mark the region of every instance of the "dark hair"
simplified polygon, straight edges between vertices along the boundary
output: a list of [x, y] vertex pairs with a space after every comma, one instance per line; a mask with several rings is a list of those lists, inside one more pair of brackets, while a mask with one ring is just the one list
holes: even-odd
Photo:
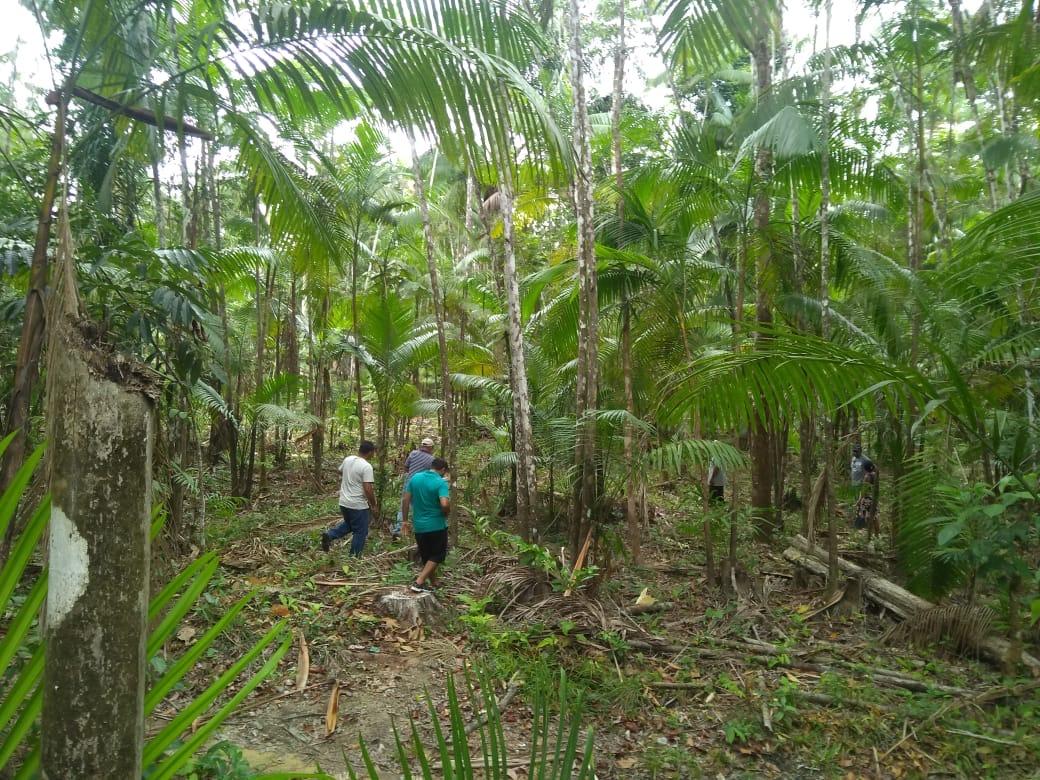
[[440, 471], [444, 471], [448, 470], [448, 464], [446, 460], [439, 457], [435, 457], [432, 462], [431, 467], [432, 469]]
[[360, 454], [365, 455], [376, 451], [376, 445], [372, 441], [366, 440], [361, 440], [358, 450]]

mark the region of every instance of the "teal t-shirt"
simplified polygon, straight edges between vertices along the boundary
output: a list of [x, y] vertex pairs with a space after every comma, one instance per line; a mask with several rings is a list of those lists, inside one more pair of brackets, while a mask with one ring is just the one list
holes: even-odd
[[408, 483], [407, 490], [411, 495], [411, 504], [413, 512], [413, 529], [415, 533], [426, 533], [447, 529], [446, 519], [440, 505], [440, 498], [449, 496], [449, 483], [436, 472], [431, 469], [416, 473]]

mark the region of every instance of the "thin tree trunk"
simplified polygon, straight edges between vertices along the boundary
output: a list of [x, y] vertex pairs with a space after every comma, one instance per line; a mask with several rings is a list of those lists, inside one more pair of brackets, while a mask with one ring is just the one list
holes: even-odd
[[[813, 450], [815, 443], [814, 419], [811, 414], [802, 414], [799, 419], [800, 495], [802, 506], [800, 530], [803, 535], [808, 534], [808, 512], [813, 480], [812, 474]], [[795, 278], [798, 294], [804, 294], [806, 286], [806, 267], [800, 232], [800, 208], [798, 193], [792, 184], [791, 198], [792, 216], [792, 249], [795, 268]], [[798, 320], [798, 326], [803, 332], [810, 333], [811, 329], [805, 318], [800, 316]]]
[[595, 465], [596, 443], [594, 416], [597, 405], [598, 377], [598, 305], [593, 212], [590, 131], [584, 83], [584, 67], [581, 37], [581, 22], [578, 0], [569, 0], [571, 76], [573, 98], [574, 142], [577, 161], [573, 188], [577, 226], [577, 244], [579, 287], [578, 351], [576, 416], [579, 428], [576, 451], [577, 478], [570, 543], [572, 554], [576, 555], [587, 531], [593, 529], [597, 500], [597, 482]]
[[[822, 301], [822, 337], [827, 341], [830, 337], [830, 278], [829, 219], [830, 197], [829, 145], [826, 140], [829, 136], [830, 123], [831, 53], [829, 41], [832, 7], [831, 0], [825, 2], [825, 51], [821, 106], [823, 117], [825, 141], [821, 150], [821, 194], [820, 217], [821, 245], [821, 272], [820, 293]], [[827, 517], [828, 539], [828, 572], [827, 587], [829, 595], [836, 592], [839, 584], [838, 545], [834, 499], [834, 486], [836, 482], [834, 442], [830, 410], [825, 410], [823, 421], [823, 453], [825, 477], [825, 493], [824, 504]]]
[[159, 151], [157, 147], [154, 153], [154, 155], [151, 165], [152, 171], [153, 193], [155, 213], [155, 220], [157, 240], [157, 245], [160, 249], [165, 248], [165, 215], [163, 209], [162, 190], [159, 167]]
[[[614, 181], [618, 199], [617, 208], [619, 223], [624, 225], [624, 216], [621, 118], [622, 114], [624, 76], [626, 51], [625, 0], [618, 0], [618, 29], [614, 55], [613, 91], [611, 113], [612, 154]], [[631, 421], [627, 421], [624, 429], [623, 452], [626, 474], [626, 522], [629, 551], [634, 562], [639, 562], [641, 551], [641, 527], [638, 505], [637, 470], [635, 463], [635, 431]], [[622, 366], [626, 411], [634, 418], [635, 408], [632, 369], [631, 316], [631, 303], [626, 290], [622, 306]]]
[[[979, 109], [977, 103], [977, 93], [974, 73], [969, 59], [965, 54], [964, 50], [966, 43], [964, 24], [960, 0], [949, 0], [955, 38], [954, 45], [954, 64], [964, 85], [965, 93], [972, 113], [981, 153], [985, 145]], [[990, 164], [986, 163], [985, 157], [982, 157], [989, 196], [991, 209], [995, 211], [998, 207], [997, 185], [995, 172]]]
[[191, 199], [186, 147], [186, 140], [183, 134], [179, 134], [178, 145], [180, 167], [182, 216], [180, 237], [182, 244], [187, 244], [191, 217]]
[[[2, 472], [0, 476], [0, 491], [4, 490], [24, 461], [27, 444], [32, 395], [39, 375], [39, 364], [45, 333], [45, 308], [44, 297], [48, 273], [48, 248], [50, 240], [54, 201], [63, 167], [66, 123], [67, 95], [63, 90], [59, 93], [49, 160], [39, 214], [26, 298], [6, 423], [6, 434], [15, 434], [4, 455]], [[12, 521], [8, 526], [0, 559], [5, 560], [17, 524]]]
[[42, 686], [41, 761], [43, 778], [141, 777], [144, 734], [145, 647], [149, 589], [151, 479], [157, 390], [148, 374], [102, 345], [97, 328], [79, 315], [67, 217], [62, 217], [62, 245], [51, 312], [47, 397], [51, 506], [48, 564], [52, 573], [46, 608], [46, 662]]
[[[330, 306], [329, 291], [327, 287], [320, 303], [319, 315], [312, 322], [312, 335], [317, 328], [317, 338], [310, 336], [310, 354], [313, 370], [311, 400], [311, 412], [319, 421], [311, 435], [312, 473], [315, 485], [320, 487], [322, 482], [325, 435], [325, 423], [328, 404], [326, 374], [326, 346], [325, 341], [327, 334]], [[379, 450], [385, 449], [386, 440], [385, 435], [379, 441]], [[330, 279], [329, 268], [325, 269], [324, 279]], [[381, 427], [381, 434], [385, 433], [385, 429]]]
[[506, 324], [512, 382], [513, 414], [516, 434], [517, 476], [517, 524], [525, 539], [534, 538], [538, 516], [538, 502], [532, 421], [532, 410], [527, 375], [515, 246], [511, 161], [503, 161], [500, 172], [501, 180], [499, 199], [503, 223], [503, 261], [508, 313]]
[[[255, 388], [257, 393], [264, 384], [266, 373], [266, 350], [268, 315], [273, 291], [273, 270], [270, 264], [265, 262], [263, 266], [263, 277], [259, 263], [256, 269], [257, 332], [255, 376]], [[261, 425], [255, 436], [259, 436], [260, 459], [260, 473], [259, 482], [261, 491], [266, 486], [266, 430]], [[254, 232], [254, 242], [259, 246], [261, 238], [261, 216], [258, 196], [254, 195], [252, 216]]]
[[442, 450], [450, 464], [454, 458], [453, 397], [449, 369], [446, 334], [446, 327], [443, 302], [441, 297], [436, 258], [436, 249], [430, 217], [426, 186], [421, 173], [419, 160], [414, 144], [414, 139], [409, 139], [413, 141], [411, 147], [411, 159], [414, 182], [419, 203], [422, 223], [426, 258], [438, 338], [442, 401], [443, 405], [441, 438]]
[[[358, 292], [360, 215], [358, 215], [354, 228], [352, 247], [351, 270], [351, 300], [352, 334], [355, 350], [360, 347], [360, 326], [358, 310]], [[355, 384], [356, 402], [356, 411], [359, 429], [359, 441], [365, 440], [365, 427], [363, 401], [363, 391], [360, 359], [355, 352], [353, 359], [353, 371]]]
[[[771, 251], [769, 234], [771, 210], [769, 185], [772, 175], [772, 159], [769, 150], [760, 148], [756, 154], [754, 169], [755, 189], [753, 212], [754, 227], [759, 239], [756, 258], [756, 320], [758, 327], [768, 329], [773, 323], [773, 290], [775, 286], [775, 262]], [[757, 535], [767, 537], [774, 533], [777, 525], [772, 504], [773, 456], [773, 433], [774, 421], [764, 406], [756, 416], [751, 427], [751, 450], [752, 472], [751, 503]], [[765, 100], [771, 88], [772, 76], [772, 63], [769, 44], [770, 28], [764, 19], [760, 24], [763, 28], [752, 52], [756, 77], [756, 94], [759, 101]], [[769, 336], [759, 331], [755, 340], [760, 345], [768, 342]]]

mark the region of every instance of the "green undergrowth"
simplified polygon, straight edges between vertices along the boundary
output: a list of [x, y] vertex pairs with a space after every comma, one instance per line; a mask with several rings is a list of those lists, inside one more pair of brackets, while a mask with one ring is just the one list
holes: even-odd
[[[526, 546], [488, 520], [462, 523], [460, 543], [445, 567], [446, 581], [467, 584], [446, 589], [446, 622], [434, 630], [464, 646], [467, 662], [481, 664], [496, 681], [521, 677], [519, 718], [529, 717], [530, 704], [556, 683], [560, 669], [584, 696], [587, 723], [596, 729], [597, 777], [829, 777], [868, 776], [921, 777], [936, 771], [964, 777], [1023, 777], [1040, 759], [1040, 707], [1035, 696], [984, 707], [958, 707], [952, 697], [879, 686], [866, 676], [872, 666], [897, 670], [916, 679], [981, 690], [1009, 683], [984, 664], [965, 661], [944, 649], [924, 650], [889, 646], [876, 641], [890, 623], [867, 613], [835, 622], [805, 617], [818, 592], [794, 590], [754, 606], [705, 590], [698, 566], [703, 563], [698, 495], [681, 491], [657, 495], [668, 522], [652, 526], [644, 564], [619, 567], [600, 587], [599, 598], [630, 605], [645, 587], [657, 600], [675, 602], [674, 610], [636, 618], [646, 632], [688, 651], [651, 656], [633, 650], [624, 631], [590, 629], [550, 613], [542, 621], [521, 625], [497, 614], [492, 600], [467, 589], [486, 573], [483, 554], [460, 555], [478, 549], [508, 555], [541, 572], [559, 591], [597, 576], [592, 567], [576, 578], [560, 569], [557, 557], [543, 548]], [[240, 511], [209, 523], [210, 543], [232, 558], [259, 543], [268, 559], [255, 569], [221, 568], [196, 608], [201, 622], [252, 586], [261, 591], [240, 618], [242, 641], [257, 636], [281, 614], [309, 641], [312, 664], [319, 664], [349, 644], [365, 642], [376, 624], [363, 595], [365, 591], [408, 582], [414, 575], [414, 563], [402, 556], [369, 567], [365, 560], [392, 548], [384, 528], [373, 527], [364, 558], [354, 562], [339, 546], [329, 555], [318, 550], [317, 539], [323, 524], [335, 522], [333, 494]], [[785, 666], [791, 655], [761, 664], [715, 643], [716, 638], [752, 638], [765, 629], [761, 638], [793, 651], [821, 640], [850, 651], [832, 657], [853, 665], [820, 675]], [[784, 566], [743, 533], [737, 537], [738, 559], [750, 572]], [[729, 541], [726, 519], [715, 516], [718, 555]], [[721, 657], [705, 658], [692, 651], [701, 647], [723, 652]], [[337, 587], [315, 585], [315, 578], [348, 583]], [[830, 703], [808, 701], [807, 692], [830, 697]], [[549, 539], [544, 548], [558, 550], [560, 542]], [[662, 689], [661, 683], [687, 686]]]

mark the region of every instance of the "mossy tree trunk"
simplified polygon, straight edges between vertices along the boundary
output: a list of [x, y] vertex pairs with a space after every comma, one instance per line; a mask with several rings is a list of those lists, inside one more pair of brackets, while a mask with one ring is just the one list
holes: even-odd
[[79, 315], [66, 216], [63, 219], [58, 275], [49, 321], [47, 402], [51, 503], [49, 554], [50, 581], [45, 622], [46, 661], [43, 688], [42, 745], [42, 776], [51, 780], [96, 777], [136, 778], [141, 776], [150, 547], [151, 481], [157, 391], [149, 375], [102, 343], [94, 324]]

